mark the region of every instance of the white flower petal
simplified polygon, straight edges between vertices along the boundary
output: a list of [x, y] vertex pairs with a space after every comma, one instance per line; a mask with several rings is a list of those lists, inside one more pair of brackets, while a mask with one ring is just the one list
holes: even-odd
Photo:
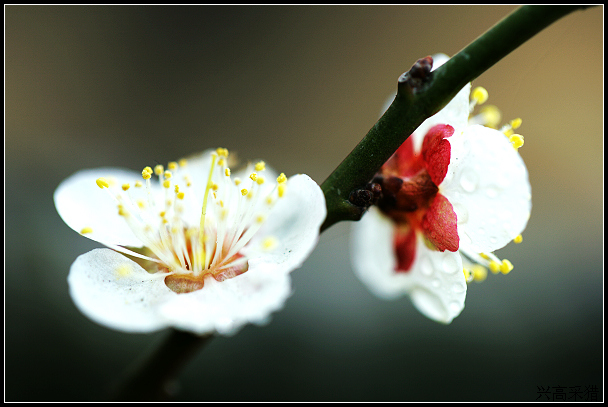
[[466, 280], [463, 271], [462, 259], [459, 253], [447, 251], [441, 252], [429, 249], [425, 244], [421, 235], [417, 235], [416, 255], [412, 269], [409, 273], [410, 277], [409, 295], [413, 303], [420, 312], [429, 318], [442, 323], [448, 324], [461, 313], [464, 306], [467, 288]]
[[89, 228], [93, 231], [82, 235], [96, 241], [106, 244], [122, 245], [136, 247], [142, 247], [142, 242], [134, 234], [122, 217], [118, 214], [117, 203], [108, 193], [97, 186], [96, 182], [98, 178], [114, 179], [118, 185], [129, 182], [132, 186], [135, 181], [142, 179], [141, 175], [133, 171], [111, 168], [100, 168], [79, 171], [63, 181], [55, 191], [54, 200], [57, 211], [66, 224], [71, 228], [79, 233], [85, 228]]
[[375, 295], [385, 299], [392, 299], [403, 295], [409, 285], [407, 273], [395, 273], [396, 261], [394, 250], [394, 222], [380, 212], [376, 207], [372, 206], [360, 221], [353, 223], [351, 235], [351, 249], [352, 265], [356, 275]]
[[458, 232], [460, 239], [460, 248], [475, 253], [494, 251], [504, 246], [523, 231], [529, 218], [531, 209], [531, 189], [525, 164], [519, 154], [513, 147], [504, 134], [498, 131], [479, 125], [467, 127], [463, 134], [453, 136], [448, 139], [452, 147], [452, 156], [446, 177], [439, 187], [441, 192], [452, 204], [458, 218]]
[[113, 329], [129, 332], [152, 332], [170, 325], [156, 312], [157, 305], [177, 295], [164, 285], [164, 275], [157, 274], [153, 275], [148, 273], [136, 263], [118, 253], [108, 249], [96, 249], [78, 257], [72, 265], [68, 278], [68, 282], [72, 299], [80, 311], [95, 322]]
[[158, 311], [176, 328], [202, 334], [215, 331], [221, 334], [228, 335], [234, 334], [246, 323], [264, 324], [268, 322], [271, 312], [281, 309], [284, 303], [291, 293], [290, 278], [288, 274], [269, 271], [263, 269], [250, 267], [249, 271], [236, 277], [219, 282], [210, 277], [205, 278], [205, 286], [200, 290], [185, 294], [180, 294], [161, 306]]
[[305, 174], [300, 174], [288, 178], [285, 195], [277, 201], [261, 228], [242, 251], [249, 259], [249, 266], [255, 268], [259, 267], [271, 271], [287, 273], [300, 266], [313, 250], [318, 240], [319, 229], [326, 216], [326, 207], [324, 195], [317, 183]]
[[386, 299], [392, 299], [408, 293], [416, 308], [426, 316], [438, 322], [449, 323], [463, 310], [466, 293], [466, 283], [460, 254], [456, 252], [440, 252], [429, 249], [424, 243], [422, 236], [418, 234], [416, 238], [416, 253], [412, 269], [407, 272], [395, 272], [396, 261], [394, 249], [394, 223], [373, 206], [362, 219], [353, 225], [352, 248], [353, 267], [357, 276], [363, 281], [374, 294]]

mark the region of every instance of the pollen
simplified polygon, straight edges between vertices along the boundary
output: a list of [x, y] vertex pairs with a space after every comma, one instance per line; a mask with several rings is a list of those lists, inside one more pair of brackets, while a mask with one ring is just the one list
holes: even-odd
[[524, 137], [518, 134], [514, 134], [509, 137], [509, 140], [512, 144], [515, 149], [518, 149], [524, 145]]
[[512, 264], [509, 260], [505, 259], [503, 259], [501, 266], [500, 264], [500, 269], [501, 273], [506, 275], [507, 274], [514, 268]]
[[217, 148], [216, 151], [217, 155], [221, 157], [227, 157], [229, 153], [227, 149], [223, 148]]
[[265, 181], [263, 177], [257, 177], [256, 182], [258, 185], [262, 185], [264, 182]]
[[481, 282], [485, 280], [487, 278], [487, 274], [488, 272], [486, 268], [481, 265], [477, 264], [478, 265], [473, 265], [472, 268], [473, 280], [477, 282]]
[[178, 163], [174, 161], [168, 163], [168, 169], [172, 171], [178, 170], [177, 169], [178, 167]]
[[178, 162], [179, 167], [183, 167], [187, 166], [187, 160], [185, 159], [180, 159]]
[[130, 189], [130, 184], [126, 183], [122, 185], [122, 190], [124, 191], [128, 191], [126, 190]]
[[494, 274], [498, 273], [500, 270], [501, 265], [497, 262], [493, 260], [489, 262], [489, 265], [490, 271]]
[[252, 181], [256, 181], [257, 177], [257, 174], [256, 173], [252, 173], [249, 177]]
[[283, 183], [287, 181], [287, 178], [284, 173], [281, 173], [277, 179], [277, 181], [279, 184]]
[[142, 172], [142, 178], [146, 180], [150, 179], [151, 177], [152, 172], [149, 172], [145, 169], [150, 167], [146, 167]]
[[102, 189], [105, 188], [109, 188], [109, 184], [106, 178], [100, 177], [102, 178], [98, 178], [96, 181], [97, 186]]
[[523, 238], [521, 234], [520, 234], [514, 238], [513, 241], [516, 244], [518, 244], [522, 242], [523, 240]]
[[265, 162], [263, 161], [259, 161], [255, 166], [255, 170], [259, 172], [264, 170], [265, 168]]
[[501, 113], [499, 109], [495, 106], [492, 105], [488, 105], [481, 108], [480, 113], [484, 119], [486, 127], [496, 128], [501, 120]]
[[140, 181], [136, 181], [134, 185], [137, 188], [141, 188], [143, 185], [144, 184]]
[[482, 87], [477, 87], [473, 90], [472, 94], [472, 98], [476, 103], [480, 105], [486, 102], [488, 98], [488, 93], [486, 89]]
[[163, 166], [159, 164], [154, 167], [154, 172], [156, 175], [160, 175], [164, 172], [164, 168]]
[[243, 196], [246, 196], [248, 194], [248, 190], [247, 189], [243, 189], [240, 191]]
[[512, 120], [511, 120], [509, 124], [514, 129], [516, 129], [520, 127], [522, 123], [522, 119], [521, 118], [517, 118]]
[[225, 171], [225, 176], [230, 176], [231, 174], [231, 172], [229, 168], [226, 168]]
[[285, 183], [280, 183], [278, 186], [278, 195], [279, 197], [283, 197], [286, 189]]
[[92, 231], [94, 230], [90, 227], [83, 227], [85, 228], [81, 229], [80, 233], [82, 234], [86, 234], [94, 232]]
[[163, 187], [168, 189], [168, 187], [169, 189], [171, 185], [171, 181], [169, 180], [165, 180], [163, 183]]
[[262, 247], [263, 249], [268, 251], [274, 249], [277, 245], [278, 241], [277, 240], [274, 236], [269, 236], [265, 238], [264, 238], [262, 242]]
[[125, 263], [126, 264], [122, 264], [116, 267], [116, 273], [119, 278], [124, 277], [125, 277], [131, 273], [132, 269], [130, 265]]
[[168, 171], [164, 171], [164, 176], [166, 179], [170, 179], [172, 177], [172, 173], [171, 172], [167, 170]]

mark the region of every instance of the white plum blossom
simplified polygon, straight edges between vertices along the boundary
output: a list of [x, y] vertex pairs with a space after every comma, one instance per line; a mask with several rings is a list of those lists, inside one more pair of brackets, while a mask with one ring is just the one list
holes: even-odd
[[[520, 242], [531, 212], [531, 190], [526, 167], [517, 150], [523, 143], [523, 137], [512, 133], [522, 123], [519, 119], [498, 130], [475, 123], [495, 125], [497, 111], [492, 109], [474, 117], [469, 117], [474, 105], [484, 103], [488, 93], [481, 87], [474, 90], [473, 101], [469, 102], [471, 84], [467, 84], [445, 108], [425, 121], [403, 144], [372, 181], [382, 187], [382, 194], [360, 221], [354, 224], [352, 232], [352, 264], [357, 276], [378, 296], [389, 299], [408, 294], [416, 308], [427, 317], [442, 323], [450, 323], [463, 310], [468, 282], [485, 278], [487, 267], [496, 272], [508, 273], [514, 266], [507, 260], [500, 260], [490, 252], [503, 247], [512, 240]], [[443, 55], [435, 55], [435, 69], [448, 59]]]
[[290, 177], [276, 173], [261, 161], [251, 164], [238, 173], [231, 173], [232, 158], [226, 149], [221, 148], [163, 166], [147, 167], [141, 173], [113, 168], [82, 170], [63, 181], [54, 193], [54, 200], [58, 213], [70, 228], [110, 248], [93, 250], [78, 257], [72, 265], [68, 278], [71, 297], [80, 311], [95, 322], [113, 329], [129, 332], [149, 332], [170, 327], [202, 335], [208, 333], [233, 334], [247, 323], [265, 324], [273, 312], [280, 309], [291, 293], [290, 272], [301, 266], [317, 244], [320, 226], [326, 215], [325, 199], [320, 188], [309, 176], [301, 174]]

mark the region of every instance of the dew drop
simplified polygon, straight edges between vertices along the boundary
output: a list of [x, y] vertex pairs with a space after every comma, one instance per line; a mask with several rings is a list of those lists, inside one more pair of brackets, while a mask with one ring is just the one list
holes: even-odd
[[460, 224], [467, 222], [469, 217], [468, 211], [463, 205], [459, 204], [454, 204], [453, 207], [457, 217], [457, 223]]
[[432, 275], [433, 271], [433, 267], [428, 258], [425, 257], [421, 259], [420, 264], [420, 268], [423, 275], [428, 276]]
[[451, 302], [448, 306], [451, 312], [456, 313], [460, 311], [461, 310], [461, 306], [456, 302]]
[[457, 260], [457, 256], [451, 255], [445, 255], [442, 261], [442, 270], [444, 273], [451, 274], [455, 273], [458, 269], [459, 269]]
[[479, 179], [478, 175], [472, 170], [468, 169], [463, 172], [460, 179], [460, 184], [463, 189], [468, 192], [473, 192], [477, 187]]
[[454, 283], [452, 286], [452, 291], [455, 293], [461, 293], [465, 291], [465, 286], [461, 283]]
[[492, 199], [497, 197], [498, 195], [498, 191], [496, 188], [490, 187], [488, 189], [487, 187], [486, 193], [487, 197]]

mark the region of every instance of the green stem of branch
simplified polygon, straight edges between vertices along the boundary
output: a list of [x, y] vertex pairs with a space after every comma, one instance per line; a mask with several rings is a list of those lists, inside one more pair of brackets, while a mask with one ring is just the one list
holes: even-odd
[[589, 6], [522, 6], [494, 26], [432, 73], [431, 80], [421, 88], [415, 90], [403, 83], [399, 84], [397, 96], [389, 108], [363, 139], [324, 182], [321, 187], [325, 195], [328, 214], [321, 231], [340, 221], [347, 220], [359, 220], [366, 209], [352, 204], [348, 200], [351, 191], [364, 188], [382, 166], [407, 138], [422, 122], [440, 110], [468, 83], [480, 75], [519, 46], [545, 28], [562, 17], [574, 11]]

